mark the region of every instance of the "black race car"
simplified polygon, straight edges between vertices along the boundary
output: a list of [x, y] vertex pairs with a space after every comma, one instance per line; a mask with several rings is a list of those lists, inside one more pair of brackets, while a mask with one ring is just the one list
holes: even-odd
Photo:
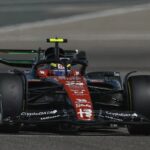
[[64, 50], [57, 44], [67, 42], [67, 39], [57, 38], [51, 38], [46, 40], [51, 43], [55, 43], [55, 46], [44, 50], [41, 49], [37, 50], [32, 50], [0, 49], [0, 54], [35, 54], [37, 59], [28, 60], [8, 59], [0, 58], [0, 62], [10, 66], [30, 68], [30, 71], [12, 70], [7, 73], [0, 73], [0, 128], [11, 129], [17, 131], [19, 130], [21, 125], [32, 124], [39, 125], [46, 124], [49, 126], [54, 126], [66, 131], [71, 130], [76, 131], [81, 128], [98, 128], [102, 126], [107, 126], [111, 124], [126, 125], [131, 135], [132, 134], [146, 134], [149, 132], [150, 122], [150, 75], [136, 75], [135, 72], [131, 72], [126, 75], [123, 82], [118, 72], [86, 72], [86, 68], [88, 64], [85, 51], [71, 50]]

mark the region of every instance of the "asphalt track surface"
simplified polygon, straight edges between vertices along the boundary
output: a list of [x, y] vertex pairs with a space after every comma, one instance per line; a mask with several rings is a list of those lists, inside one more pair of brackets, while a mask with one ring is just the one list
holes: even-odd
[[120, 0], [113, 0], [113, 4], [111, 0], [41, 0], [12, 0], [1, 0], [0, 3], [0, 26], [4, 26], [18, 24], [26, 22], [32, 22], [54, 18], [58, 18], [66, 16], [70, 16], [78, 14], [85, 13], [98, 10], [100, 9], [113, 8], [124, 6], [139, 4], [149, 2], [148, 0], [124, 0], [126, 1]]
[[[124, 74], [129, 71], [136, 70], [149, 73], [150, 67], [150, 22], [149, 18], [150, 14], [150, 6], [149, 1], [143, 0], [132, 0], [128, 1], [112, 0], [93, 0], [92, 2], [87, 0], [79, 1], [55, 0], [43, 0], [42, 2], [39, 0], [32, 0], [28, 1], [18, 0], [10, 1], [12, 0], [7, 0], [3, 1], [0, 1], [0, 20], [1, 18], [0, 27], [0, 48], [38, 48], [38, 46], [45, 48], [50, 45], [45, 43], [45, 38], [52, 36], [60, 36], [69, 38], [69, 43], [61, 46], [70, 49], [79, 49], [86, 50], [89, 60], [89, 71], [102, 70], [111, 70], [120, 71]], [[78, 135], [62, 135], [46, 131], [38, 130], [33, 130], [30, 128], [22, 130], [19, 134], [0, 134], [0, 149], [5, 150], [9, 149], [16, 150], [25, 150], [29, 149], [34, 150], [43, 150], [54, 149], [61, 150], [66, 149], [93, 150], [97, 149], [110, 150], [125, 150], [130, 149], [143, 150], [149, 150], [150, 144], [150, 138], [145, 136], [130, 136], [126, 128], [92, 131], [85, 131]], [[7, 69], [1, 64], [1, 70]], [[20, 56], [11, 56], [19, 59]], [[29, 58], [29, 56], [22, 56], [20, 57]]]

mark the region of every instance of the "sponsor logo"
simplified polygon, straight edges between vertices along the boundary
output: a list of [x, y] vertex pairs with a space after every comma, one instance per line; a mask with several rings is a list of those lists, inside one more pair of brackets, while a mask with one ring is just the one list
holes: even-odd
[[91, 105], [89, 104], [76, 104], [76, 106], [77, 108], [82, 107], [86, 107], [91, 108]]
[[57, 118], [61, 116], [59, 115], [55, 115], [57, 116], [49, 116], [40, 118], [40, 120], [47, 120]]
[[81, 77], [75, 76], [76, 77], [71, 77], [67, 78], [68, 83], [69, 82], [73, 81], [77, 82], [81, 82]]
[[104, 80], [102, 80], [98, 79], [100, 80], [93, 79], [88, 80], [93, 83], [102, 83], [106, 81]]
[[79, 103], [88, 103], [88, 100], [84, 99], [76, 99], [76, 102]]
[[65, 68], [62, 64], [58, 64], [58, 69], [65, 69]]
[[71, 86], [76, 85], [78, 86], [82, 86], [85, 85], [81, 82], [72, 81], [68, 81], [67, 80], [66, 85]]
[[113, 120], [120, 121], [121, 122], [125, 120], [132, 120], [133, 122], [133, 120], [138, 118], [139, 117], [138, 114], [134, 113], [130, 113], [126, 112], [128, 113], [124, 112], [112, 112], [100, 110], [99, 113], [99, 117], [102, 118]]
[[21, 116], [29, 116], [27, 117], [34, 116], [38, 116], [49, 115], [53, 115], [57, 113], [57, 110], [53, 110], [53, 111], [39, 112], [23, 112], [22, 111]]
[[75, 95], [79, 95], [80, 94], [81, 95], [86, 94], [85, 91], [86, 90], [72, 90], [72, 91]]
[[66, 87], [67, 85], [74, 93], [75, 94], [84, 94], [83, 89], [84, 91], [84, 83], [83, 82], [75, 81], [69, 81], [71, 82], [67, 81], [66, 83]]

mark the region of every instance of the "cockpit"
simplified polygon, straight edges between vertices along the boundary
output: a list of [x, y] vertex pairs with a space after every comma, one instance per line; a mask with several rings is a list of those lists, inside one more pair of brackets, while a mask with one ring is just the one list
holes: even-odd
[[81, 53], [76, 53], [76, 51], [74, 51], [74, 55], [71, 56], [73, 57], [69, 57], [66, 55], [66, 51], [68, 54], [68, 51], [64, 50], [58, 46], [59, 40], [61, 40], [62, 39], [54, 39], [50, 39], [50, 42], [55, 42], [55, 47], [50, 47], [46, 49], [44, 54], [44, 58], [37, 63], [34, 68], [36, 76], [36, 77], [41, 78], [46, 78], [52, 76], [68, 76], [79, 75], [83, 75], [84, 72], [87, 65], [87, 61], [85, 57], [85, 54]]

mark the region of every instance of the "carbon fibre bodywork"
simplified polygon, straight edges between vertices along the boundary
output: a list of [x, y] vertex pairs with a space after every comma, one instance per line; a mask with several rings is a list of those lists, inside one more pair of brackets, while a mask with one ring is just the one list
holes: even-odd
[[[36, 59], [30, 60], [12, 60], [0, 58], [0, 62], [11, 66], [22, 67], [30, 67], [30, 71], [24, 71], [14, 70], [8, 73], [19, 76], [21, 78], [23, 87], [23, 99], [19, 100], [23, 102], [23, 107], [22, 111], [18, 114], [13, 116], [9, 115], [2, 117], [3, 109], [3, 100], [0, 100], [1, 116], [1, 120], [2, 124], [24, 123], [38, 124], [45, 123], [49, 124], [53, 123], [60, 124], [65, 123], [72, 124], [78, 126], [98, 126], [107, 124], [150, 124], [150, 122], [148, 118], [135, 111], [129, 109], [129, 105], [128, 100], [130, 94], [127, 88], [129, 73], [125, 78], [125, 82], [123, 83], [120, 76], [119, 72], [86, 72], [86, 68], [88, 65], [85, 52], [76, 50], [71, 50], [71, 51], [59, 49], [58, 42], [63, 42], [63, 40], [57, 40], [53, 39], [56, 44], [54, 48], [46, 50], [0, 50], [1, 53], [14, 54], [28, 54], [32, 53], [37, 55]], [[50, 65], [53, 63], [53, 67]], [[0, 97], [2, 99], [4, 97]]]

